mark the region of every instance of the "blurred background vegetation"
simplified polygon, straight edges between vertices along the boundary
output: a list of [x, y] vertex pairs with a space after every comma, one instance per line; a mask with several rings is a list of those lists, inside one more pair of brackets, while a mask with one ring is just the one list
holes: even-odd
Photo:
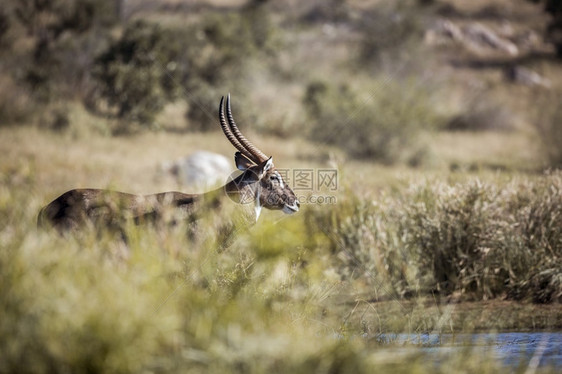
[[[230, 90], [242, 109], [238, 115], [242, 123], [258, 132], [286, 137], [306, 137], [318, 143], [335, 145], [351, 157], [388, 163], [405, 162], [416, 166], [430, 159], [426, 134], [436, 131], [526, 131], [536, 134], [542, 153], [539, 167], [560, 165], [562, 157], [556, 145], [561, 139], [557, 129], [560, 85], [557, 59], [562, 41], [559, 1], [519, 1], [517, 7], [501, 1], [483, 1], [468, 5], [453, 1], [314, 1], [306, 3], [257, 1], [200, 1], [27, 0], [7, 1], [0, 14], [0, 123], [4, 126], [37, 125], [59, 131], [73, 126], [72, 111], [84, 111], [97, 118], [96, 132], [124, 134], [151, 129], [190, 131], [217, 130], [214, 123], [217, 98]], [[535, 110], [539, 95], [541, 111]]]
[[[445, 358], [438, 367], [419, 351], [394, 351], [388, 335], [543, 329], [559, 331], [562, 326], [562, 178], [559, 169], [562, 165], [562, 8], [557, 0], [310, 0], [5, 0], [0, 10], [0, 351], [0, 372], [170, 372], [437, 372], [486, 372], [511, 371], [491, 356], [464, 350]], [[38, 209], [67, 189], [79, 187], [113, 188], [138, 194], [185, 188], [157, 170], [161, 164], [201, 149], [233, 156], [216, 122], [219, 97], [231, 92], [234, 115], [242, 130], [282, 168], [338, 169], [337, 206], [309, 204], [291, 218], [266, 211], [257, 226], [237, 237], [232, 247], [219, 253], [212, 243], [187, 241], [184, 228], [127, 227], [127, 245], [103, 232], [63, 238], [34, 229]], [[528, 360], [522, 359], [518, 371], [526, 371]]]

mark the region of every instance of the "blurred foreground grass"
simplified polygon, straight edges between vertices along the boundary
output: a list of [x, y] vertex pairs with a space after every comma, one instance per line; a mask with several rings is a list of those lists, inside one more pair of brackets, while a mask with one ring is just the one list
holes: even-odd
[[[1, 140], [5, 156], [0, 163], [0, 372], [291, 372], [314, 373], [363, 372], [457, 372], [478, 373], [510, 371], [491, 356], [465, 349], [436, 365], [420, 352], [392, 352], [393, 342], [383, 344], [372, 338], [382, 334], [405, 332], [410, 334], [539, 329], [559, 330], [562, 324], [560, 307], [562, 235], [560, 221], [562, 180], [559, 172], [548, 175], [487, 174], [478, 170], [458, 178], [443, 169], [429, 171], [435, 178], [418, 179], [420, 170], [404, 169], [397, 178], [390, 170], [375, 177], [363, 175], [362, 189], [353, 188], [352, 184], [371, 168], [365, 163], [342, 166], [337, 206], [307, 206], [295, 216], [285, 217], [269, 212], [248, 233], [242, 233], [231, 247], [221, 253], [208, 243], [196, 244], [187, 240], [184, 228], [128, 227], [128, 245], [105, 233], [85, 233], [68, 239], [34, 228], [38, 209], [64, 190], [82, 185], [107, 186], [144, 193], [176, 188], [154, 178], [154, 161], [197, 148], [200, 134], [179, 137], [160, 133], [129, 138], [71, 137], [26, 128], [2, 131]], [[266, 142], [264, 149], [274, 148], [277, 164], [291, 167], [298, 162], [290, 144], [282, 148]], [[550, 304], [531, 304], [538, 289], [548, 291]], [[206, 148], [219, 150], [223, 141], [206, 134]], [[146, 144], [160, 152], [153, 158]], [[523, 360], [518, 370], [524, 371], [527, 363]], [[432, 266], [442, 260], [443, 269]]]

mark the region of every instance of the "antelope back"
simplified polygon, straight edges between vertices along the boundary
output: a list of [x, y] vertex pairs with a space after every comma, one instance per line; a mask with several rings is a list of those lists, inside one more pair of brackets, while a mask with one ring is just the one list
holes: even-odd
[[124, 223], [128, 220], [133, 220], [137, 223], [144, 221], [153, 221], [162, 219], [168, 207], [172, 207], [190, 213], [198, 196], [174, 192], [168, 192], [144, 196], [99, 189], [75, 189], [67, 192], [57, 198], [41, 210], [38, 216], [38, 227], [54, 226], [61, 233], [74, 230], [87, 225], [91, 225], [99, 228], [122, 229]]

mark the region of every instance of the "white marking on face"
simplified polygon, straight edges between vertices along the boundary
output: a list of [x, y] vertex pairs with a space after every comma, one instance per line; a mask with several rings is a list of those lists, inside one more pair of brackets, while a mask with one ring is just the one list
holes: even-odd
[[258, 186], [255, 201], [255, 218], [256, 222], [258, 221], [261, 211], [262, 208], [260, 200], [260, 189]]
[[277, 171], [275, 171], [275, 174], [278, 179], [279, 183], [281, 188], [284, 189], [284, 182], [279, 172]]

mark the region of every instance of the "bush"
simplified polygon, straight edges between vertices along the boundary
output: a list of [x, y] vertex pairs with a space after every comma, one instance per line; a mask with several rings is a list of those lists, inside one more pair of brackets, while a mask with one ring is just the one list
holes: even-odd
[[344, 150], [351, 156], [357, 158], [374, 160], [389, 164], [399, 161], [417, 163], [419, 155], [423, 153], [419, 135], [435, 126], [438, 117], [432, 108], [428, 93], [415, 86], [401, 86], [398, 82], [375, 81], [362, 91], [355, 90], [347, 85], [333, 86], [323, 82], [315, 82], [308, 85], [303, 102], [313, 127], [308, 137], [315, 141], [336, 145]]
[[98, 82], [98, 93], [105, 101], [112, 114], [121, 119], [128, 121], [137, 121], [143, 124], [150, 125], [156, 115], [163, 107], [165, 103], [177, 94], [177, 80], [176, 62], [181, 52], [180, 45], [173, 42], [173, 34], [168, 30], [163, 30], [160, 26], [143, 21], [135, 21], [126, 28], [121, 38], [111, 45], [108, 50], [97, 59], [94, 73], [94, 77]]
[[46, 103], [54, 98], [72, 97], [79, 94], [89, 76], [89, 71], [97, 49], [107, 40], [110, 29], [119, 20], [114, 0], [46, 0], [42, 1], [24, 0], [12, 4], [13, 19], [18, 21], [19, 27], [24, 29], [27, 35], [19, 35], [24, 45], [30, 44], [27, 38], [31, 37], [32, 48], [18, 57], [17, 64], [13, 69], [23, 69], [22, 79], [32, 90], [35, 99]]
[[206, 125], [211, 123], [207, 112], [212, 108], [212, 120], [216, 118], [215, 112], [219, 98], [245, 76], [247, 61], [257, 56], [262, 58], [275, 53], [275, 31], [263, 6], [251, 3], [240, 12], [214, 13], [205, 16], [189, 27], [177, 28], [165, 27], [144, 21], [135, 21], [127, 26], [121, 38], [115, 42], [97, 59], [94, 75], [97, 82], [97, 90], [90, 100], [89, 106], [128, 122], [139, 122], [143, 125], [152, 125], [155, 117], [168, 102], [178, 99], [187, 99], [189, 104], [186, 116], [189, 130], [205, 130], [217, 127]]
[[[240, 87], [250, 71], [247, 61], [258, 58], [262, 62], [275, 54], [280, 40], [263, 1], [252, 1], [238, 10], [226, 11], [202, 11], [189, 26], [173, 27], [140, 20], [126, 25], [122, 33], [112, 27], [118, 24], [122, 1], [102, 0], [49, 0], [41, 1], [27, 0], [17, 1], [11, 0], [0, 11], [0, 47], [7, 46], [8, 50], [1, 50], [4, 71], [13, 81], [13, 85], [27, 87], [30, 98], [37, 103], [46, 104], [71, 98], [81, 100], [94, 113], [118, 119], [115, 131], [125, 132], [145, 126], [155, 126], [155, 117], [167, 103], [180, 99], [182, 93], [193, 101], [187, 114], [192, 129], [202, 129], [206, 127], [201, 121], [198, 103], [207, 102], [211, 93], [224, 93], [235, 87]], [[13, 116], [17, 111], [4, 104], [15, 100], [7, 97], [0, 99], [2, 116], [11, 122], [20, 121]], [[212, 99], [213, 119], [219, 94]], [[112, 35], [119, 35], [112, 41]]]
[[540, 178], [535, 182], [511, 183], [501, 188], [497, 186], [476, 181], [466, 184], [448, 185], [440, 183], [423, 183], [414, 187], [406, 194], [384, 197], [377, 203], [362, 203], [351, 209], [342, 209], [341, 214], [336, 216], [334, 250], [339, 253], [341, 273], [348, 277], [359, 276], [375, 288], [374, 294], [399, 296], [403, 295], [435, 293], [442, 295], [457, 295], [471, 299], [487, 299], [501, 297], [538, 302], [562, 302], [562, 178], [562, 174], [557, 173]]
[[[216, 111], [218, 107], [218, 98], [236, 87], [236, 103], [247, 101], [248, 82], [253, 79], [253, 69], [255, 61], [266, 65], [275, 54], [280, 42], [276, 28], [270, 18], [266, 8], [266, 2], [258, 1], [251, 1], [238, 13], [212, 14], [204, 17], [199, 26], [203, 31], [197, 40], [189, 44], [190, 50], [190, 70], [183, 80], [189, 100], [189, 106], [185, 116], [188, 121], [188, 129], [194, 131], [205, 131], [217, 129], [216, 122]], [[243, 112], [235, 116], [244, 123], [244, 116], [249, 117], [248, 108]]]

